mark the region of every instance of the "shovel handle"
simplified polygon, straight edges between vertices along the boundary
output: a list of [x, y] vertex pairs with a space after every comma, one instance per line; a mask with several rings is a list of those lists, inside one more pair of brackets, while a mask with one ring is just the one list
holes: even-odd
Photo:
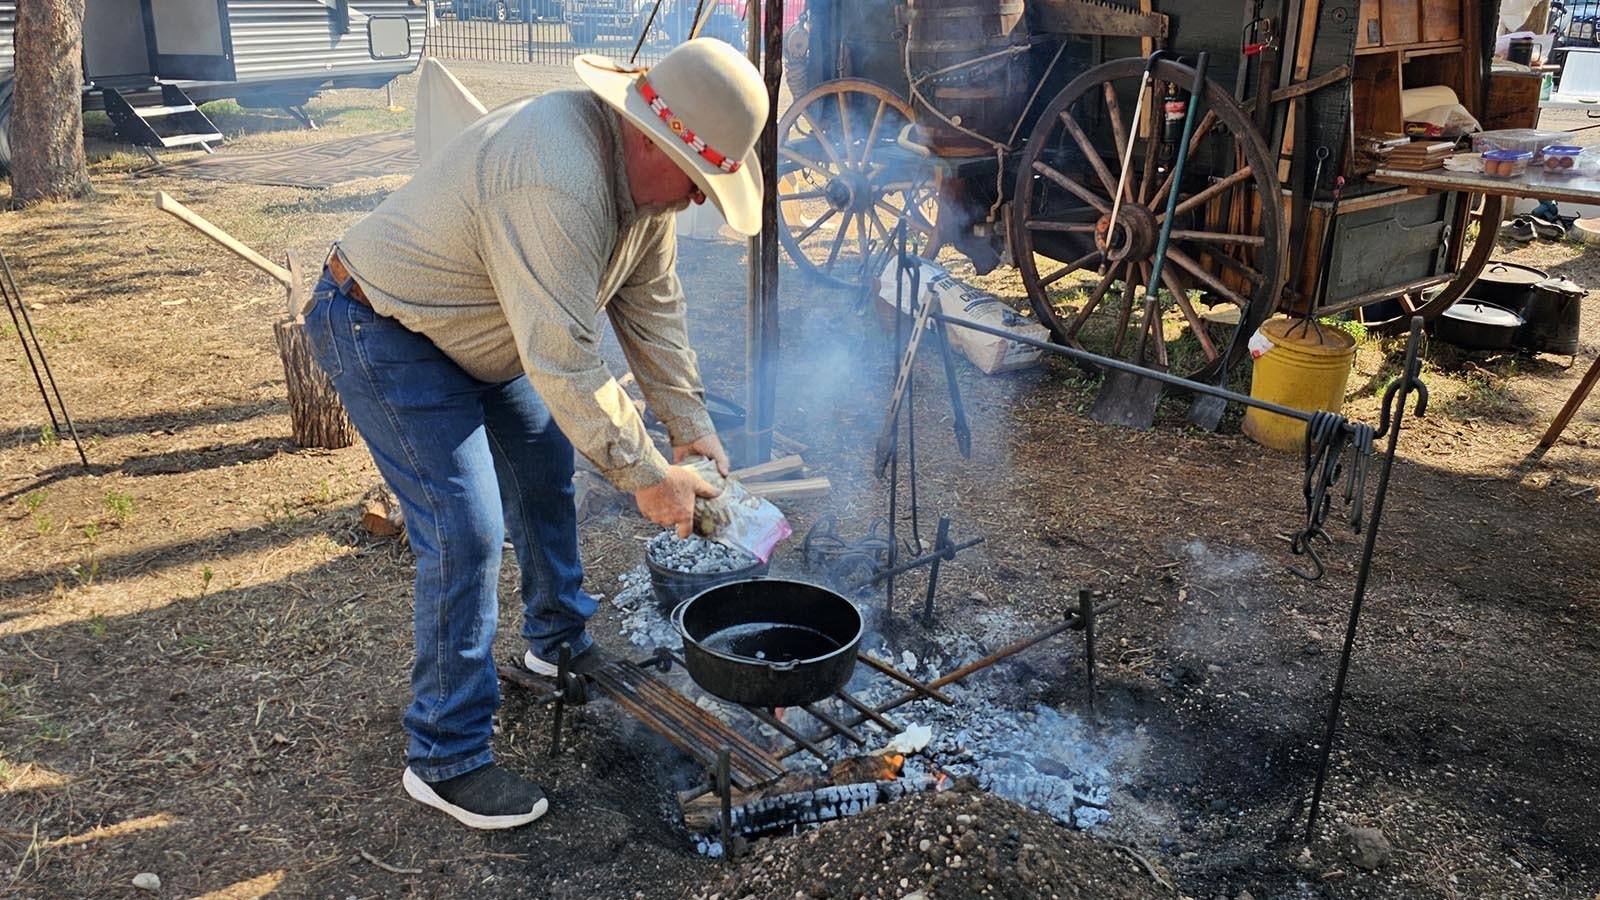
[[1189, 145], [1195, 125], [1197, 108], [1203, 103], [1210, 53], [1203, 51], [1198, 56], [1195, 72], [1195, 80], [1191, 91], [1183, 129], [1173, 170], [1165, 213], [1160, 231], [1150, 282], [1147, 286], [1147, 295], [1157, 295], [1180, 195], [1182, 174], [1187, 162]]

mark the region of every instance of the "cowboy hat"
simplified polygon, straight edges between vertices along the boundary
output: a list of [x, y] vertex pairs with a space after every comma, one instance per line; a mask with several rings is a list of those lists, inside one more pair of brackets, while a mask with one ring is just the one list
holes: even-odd
[[717, 39], [699, 38], [678, 45], [649, 70], [623, 68], [602, 56], [584, 53], [575, 59], [575, 69], [585, 85], [665, 151], [715, 205], [734, 230], [749, 237], [761, 231], [762, 182], [754, 145], [767, 120], [769, 106], [764, 84], [755, 67], [733, 47]]

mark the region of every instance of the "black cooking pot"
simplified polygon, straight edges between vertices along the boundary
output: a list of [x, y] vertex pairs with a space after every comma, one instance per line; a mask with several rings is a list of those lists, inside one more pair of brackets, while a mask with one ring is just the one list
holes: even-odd
[[1581, 321], [1581, 308], [1586, 290], [1567, 278], [1550, 278], [1535, 284], [1523, 313], [1525, 323], [1517, 338], [1517, 345], [1531, 351], [1573, 356], [1577, 351]]
[[1536, 284], [1548, 278], [1545, 272], [1528, 266], [1491, 260], [1480, 274], [1468, 292], [1472, 298], [1500, 306], [1522, 315]]
[[762, 562], [752, 558], [748, 565], [730, 571], [710, 573], [683, 572], [662, 565], [649, 558], [647, 553], [645, 562], [651, 577], [652, 591], [662, 614], [670, 615], [677, 606], [686, 600], [716, 585], [765, 577], [769, 570], [769, 562]]
[[1500, 350], [1512, 348], [1519, 329], [1523, 323], [1522, 318], [1508, 309], [1468, 297], [1456, 303], [1442, 313], [1435, 324], [1435, 334], [1442, 340], [1468, 350]]
[[859, 610], [843, 596], [814, 584], [777, 579], [754, 579], [715, 586], [685, 601], [673, 611], [672, 622], [682, 639], [686, 669], [696, 684], [713, 695], [738, 704], [770, 708], [803, 705], [824, 699], [847, 684], [854, 670], [863, 624]]

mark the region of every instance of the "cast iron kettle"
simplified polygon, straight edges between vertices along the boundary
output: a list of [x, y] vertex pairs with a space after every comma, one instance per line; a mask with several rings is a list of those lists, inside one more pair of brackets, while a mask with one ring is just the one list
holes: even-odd
[[775, 579], [753, 579], [714, 586], [684, 601], [673, 610], [671, 622], [683, 641], [685, 668], [699, 687], [720, 698], [742, 705], [768, 708], [806, 705], [824, 699], [846, 685], [854, 670], [864, 622], [858, 609], [846, 598], [826, 588], [804, 582]]

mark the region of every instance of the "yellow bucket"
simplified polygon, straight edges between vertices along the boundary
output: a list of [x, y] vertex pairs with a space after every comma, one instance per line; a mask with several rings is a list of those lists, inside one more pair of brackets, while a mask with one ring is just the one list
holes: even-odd
[[[1251, 350], [1254, 355], [1251, 388], [1251, 397], [1308, 412], [1319, 410], [1337, 411], [1341, 409], [1355, 354], [1355, 340], [1343, 330], [1325, 325], [1302, 328], [1303, 320], [1278, 317], [1264, 323], [1251, 341]], [[1298, 450], [1304, 447], [1305, 424], [1299, 420], [1253, 408], [1246, 410], [1242, 426], [1244, 433], [1263, 446], [1281, 450]]]

